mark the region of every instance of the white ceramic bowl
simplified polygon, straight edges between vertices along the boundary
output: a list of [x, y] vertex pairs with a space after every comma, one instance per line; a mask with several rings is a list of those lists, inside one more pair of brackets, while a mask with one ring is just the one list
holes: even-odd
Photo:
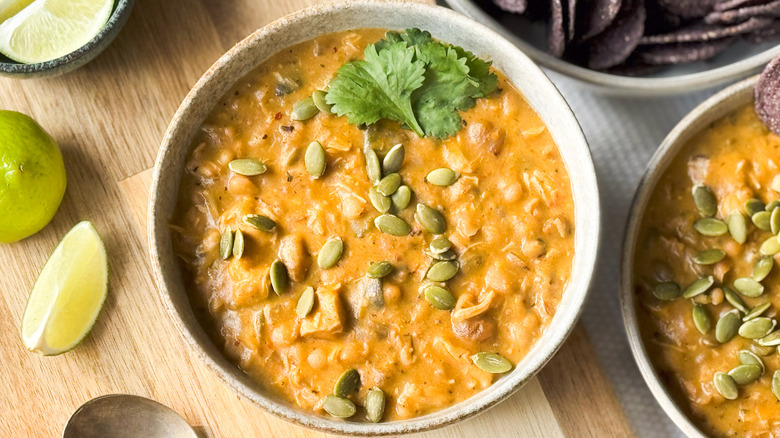
[[[599, 241], [599, 201], [595, 173], [587, 144], [577, 120], [558, 91], [537, 66], [514, 46], [494, 32], [451, 10], [414, 3], [394, 2], [354, 1], [348, 3], [328, 4], [303, 10], [273, 22], [242, 41], [216, 62], [197, 83], [182, 103], [165, 134], [156, 164], [149, 208], [149, 238], [151, 259], [159, 288], [172, 317], [193, 350], [227, 385], [269, 412], [304, 426], [328, 432], [359, 435], [390, 435], [433, 429], [479, 413], [509, 396], [539, 371], [561, 345], [573, 327], [582, 309], [590, 283]], [[550, 325], [525, 358], [511, 372], [474, 397], [439, 412], [403, 421], [370, 424], [335, 420], [303, 411], [267, 394], [235, 365], [229, 362], [212, 342], [194, 316], [182, 279], [180, 267], [172, 249], [169, 221], [175, 208], [180, 179], [193, 137], [212, 108], [235, 82], [271, 55], [291, 45], [331, 32], [369, 27], [396, 29], [416, 27], [430, 31], [434, 37], [463, 47], [491, 60], [514, 83], [545, 122], [559, 147], [571, 178], [575, 205], [575, 255], [571, 277], [559, 307]]]
[[733, 85], [718, 93], [701, 104], [680, 121], [664, 140], [651, 159], [635, 193], [624, 238], [620, 277], [620, 296], [624, 322], [632, 352], [644, 379], [656, 399], [666, 413], [687, 436], [693, 438], [705, 438], [706, 436], [683, 412], [676, 403], [653, 366], [641, 337], [637, 320], [633, 270], [635, 253], [640, 226], [653, 191], [665, 171], [688, 141], [711, 124], [741, 106], [753, 101], [753, 89], [759, 77], [756, 76]]
[[633, 96], [658, 97], [681, 94], [718, 86], [758, 73], [763, 66], [780, 53], [780, 46], [775, 42], [752, 44], [740, 41], [725, 51], [709, 61], [689, 63], [669, 66], [649, 75], [638, 77], [632, 77], [605, 73], [588, 69], [554, 57], [546, 52], [546, 27], [538, 24], [531, 24], [520, 16], [508, 17], [511, 27], [501, 23], [473, 0], [444, 0], [452, 8], [495, 30], [515, 44], [532, 59], [544, 67], [587, 84], [590, 88], [606, 94]]

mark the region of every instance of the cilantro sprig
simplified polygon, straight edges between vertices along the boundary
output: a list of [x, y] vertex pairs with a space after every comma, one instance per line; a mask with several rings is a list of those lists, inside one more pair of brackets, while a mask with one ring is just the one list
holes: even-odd
[[459, 111], [467, 110], [475, 105], [475, 99], [487, 96], [497, 88], [497, 76], [490, 72], [490, 63], [459, 47], [433, 40], [429, 32], [409, 28], [404, 33], [388, 32], [385, 38], [367, 47], [364, 52], [364, 60], [351, 61], [341, 66], [330, 83], [326, 99], [338, 116], [346, 116], [350, 123], [358, 125], [370, 125], [381, 119], [395, 120], [419, 135], [442, 139], [456, 134], [463, 124]]

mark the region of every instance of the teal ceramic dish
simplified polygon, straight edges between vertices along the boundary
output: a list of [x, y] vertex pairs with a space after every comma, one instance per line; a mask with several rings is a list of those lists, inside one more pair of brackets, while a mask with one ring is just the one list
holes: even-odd
[[0, 54], [0, 76], [6, 76], [20, 78], [33, 78], [60, 75], [74, 70], [86, 64], [95, 58], [113, 41], [129, 18], [135, 0], [117, 0], [109, 20], [100, 32], [91, 40], [87, 44], [65, 56], [47, 62], [32, 64], [24, 64], [13, 61]]

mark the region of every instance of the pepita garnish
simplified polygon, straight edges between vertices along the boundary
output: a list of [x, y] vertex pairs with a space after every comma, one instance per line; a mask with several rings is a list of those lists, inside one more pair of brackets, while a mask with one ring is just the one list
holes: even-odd
[[341, 237], [333, 237], [324, 243], [318, 254], [317, 260], [318, 264], [321, 269], [328, 269], [336, 265], [342, 256], [344, 246]]
[[372, 205], [375, 209], [381, 213], [387, 213], [392, 205], [391, 198], [381, 194], [375, 185], [369, 189], [369, 199]]
[[750, 350], [760, 356], [765, 357], [769, 356], [773, 354], [777, 351], [777, 347], [772, 347], [762, 346], [756, 343], [750, 344]]
[[780, 402], [780, 370], [776, 370], [773, 375], [771, 387], [773, 393]]
[[320, 142], [314, 141], [309, 144], [305, 153], [304, 160], [305, 167], [308, 173], [315, 179], [320, 178], [324, 173], [326, 166], [326, 160], [325, 151]]
[[379, 261], [381, 262], [372, 263], [369, 267], [366, 274], [370, 277], [379, 279], [384, 277], [388, 275], [392, 272], [394, 268], [393, 264], [387, 261]]
[[707, 217], [713, 217], [717, 212], [717, 201], [715, 196], [711, 189], [703, 185], [695, 185], [692, 190], [692, 194], [694, 202], [701, 215]]
[[738, 310], [732, 310], [721, 316], [716, 324], [715, 333], [716, 340], [721, 344], [728, 342], [736, 336], [742, 323]]
[[456, 305], [456, 300], [450, 291], [445, 288], [436, 285], [432, 285], [425, 288], [424, 293], [425, 300], [432, 306], [441, 310], [451, 310]]
[[405, 185], [401, 185], [391, 197], [392, 205], [395, 209], [395, 210], [399, 212], [405, 209], [409, 204], [411, 200], [411, 189]]
[[356, 412], [356, 408], [353, 402], [346, 398], [333, 395], [327, 395], [322, 404], [323, 409], [329, 414], [334, 417], [341, 418], [348, 418], [354, 416]]
[[449, 186], [455, 183], [459, 177], [458, 173], [448, 168], [439, 168], [432, 171], [426, 176], [426, 180], [433, 185], [440, 186], [444, 187]]
[[697, 252], [693, 258], [694, 262], [701, 265], [711, 265], [720, 262], [725, 256], [725, 252], [720, 249], [708, 249]]
[[243, 217], [243, 221], [247, 224], [258, 230], [268, 232], [272, 231], [276, 226], [276, 222], [272, 219], [264, 215], [258, 214], [248, 214]]
[[472, 362], [480, 369], [489, 373], [496, 374], [505, 373], [511, 370], [513, 366], [512, 366], [511, 362], [502, 356], [496, 353], [481, 352], [471, 356]]
[[653, 294], [657, 299], [665, 301], [670, 301], [680, 297], [681, 293], [681, 288], [677, 283], [671, 282], [662, 282], [655, 286], [653, 290]]
[[692, 311], [692, 317], [695, 325], [698, 331], [702, 334], [708, 333], [711, 328], [712, 323], [710, 315], [705, 306], [701, 304], [695, 304]]
[[311, 311], [314, 305], [315, 293], [314, 288], [310, 286], [307, 286], [299, 298], [296, 307], [296, 313], [299, 318], [303, 318], [307, 316]]
[[401, 169], [405, 156], [405, 149], [403, 145], [399, 143], [392, 147], [385, 156], [382, 163], [382, 168], [384, 173], [387, 174], [395, 173]]
[[769, 256], [763, 256], [758, 259], [753, 266], [752, 279], [759, 282], [763, 280], [768, 276], [772, 269], [774, 264], [773, 257]]
[[235, 231], [235, 236], [233, 242], [232, 254], [234, 258], [240, 259], [243, 255], [245, 244], [244, 235], [240, 229]]
[[760, 211], [751, 216], [751, 220], [757, 228], [762, 230], [767, 231], [771, 229], [770, 221], [771, 217], [771, 213], [764, 211]]
[[422, 203], [418, 203], [416, 209], [415, 218], [420, 225], [429, 232], [435, 234], [442, 234], [446, 229], [446, 223], [442, 214], [437, 210]]
[[755, 365], [760, 367], [762, 375], [765, 370], [765, 366], [763, 362], [758, 355], [751, 351], [747, 350], [742, 350], [738, 353], [738, 357], [741, 365]]
[[686, 288], [682, 294], [682, 298], [692, 298], [703, 293], [708, 291], [714, 283], [714, 276], [705, 276], [707, 277], [702, 277], [695, 281]]
[[220, 257], [222, 260], [226, 260], [230, 258], [232, 254], [234, 239], [234, 234], [231, 228], [227, 228], [222, 232], [220, 241], [219, 250]]
[[327, 114], [332, 112], [332, 105], [328, 104], [326, 100], [326, 92], [321, 90], [317, 90], [312, 93], [312, 98], [313, 102], [319, 111]]
[[740, 296], [730, 288], [726, 286], [722, 287], [722, 288], [726, 301], [742, 313], [747, 314], [749, 311], [749, 309]]
[[744, 215], [740, 212], [735, 211], [731, 213], [728, 219], [728, 230], [732, 237], [736, 242], [740, 244], [744, 244], [747, 238], [747, 221]]
[[729, 376], [731, 376], [735, 383], [740, 386], [749, 384], [757, 380], [761, 377], [763, 371], [762, 367], [756, 364], [748, 364], [746, 365], [739, 365], [728, 372]]
[[291, 116], [291, 120], [302, 121], [309, 119], [317, 114], [319, 110], [315, 104], [312, 97], [308, 97], [294, 104], [292, 109]]
[[724, 222], [718, 219], [712, 218], [702, 218], [693, 223], [694, 229], [701, 234], [705, 236], [712, 237], [722, 236], [729, 231], [729, 226]]
[[757, 340], [757, 343], [762, 346], [771, 347], [775, 347], [780, 346], [780, 331], [775, 331]]
[[765, 204], [761, 201], [755, 198], [751, 198], [746, 202], [745, 206], [745, 210], [748, 215], [751, 219], [754, 214], [765, 210]]
[[383, 233], [398, 236], [407, 236], [411, 231], [411, 227], [402, 219], [396, 216], [389, 214], [383, 214], [374, 219], [375, 226]]
[[429, 246], [430, 252], [434, 254], [441, 254], [447, 251], [452, 247], [452, 243], [447, 237], [443, 236], [438, 236], [432, 240]]
[[734, 281], [734, 288], [741, 294], [747, 297], [754, 298], [758, 297], [763, 294], [764, 290], [764, 286], [760, 283], [748, 277], [742, 277], [744, 278], [739, 278]]
[[776, 322], [770, 318], [764, 317], [757, 317], [755, 318], [743, 323], [738, 330], [739, 335], [747, 339], [759, 339], [766, 336], [774, 329]]
[[770, 218], [770, 230], [772, 234], [777, 235], [780, 231], [780, 208], [775, 207], [772, 211]]
[[386, 176], [380, 180], [376, 187], [378, 192], [386, 196], [390, 196], [395, 193], [401, 184], [401, 176], [397, 173], [391, 173]]
[[359, 372], [354, 369], [350, 369], [341, 374], [334, 387], [334, 394], [340, 397], [344, 397], [358, 390], [361, 380]]
[[242, 159], [236, 159], [231, 161], [228, 165], [230, 170], [237, 174], [245, 176], [254, 176], [264, 174], [267, 170], [267, 166], [262, 162], [255, 159], [244, 158]]
[[381, 421], [385, 408], [385, 395], [383, 391], [377, 387], [373, 387], [367, 393], [365, 401], [365, 406], [367, 418], [374, 423]]
[[281, 260], [277, 259], [271, 264], [269, 274], [272, 288], [277, 295], [280, 295], [286, 291], [289, 285], [289, 278], [287, 268]]
[[722, 396], [728, 400], [735, 400], [738, 395], [738, 388], [736, 383], [732, 377], [728, 374], [723, 372], [716, 372], [713, 378], [713, 383], [716, 389]]
[[780, 241], [777, 236], [771, 236], [763, 242], [758, 251], [763, 255], [767, 256], [771, 256], [775, 255], [780, 252]]
[[457, 273], [459, 269], [459, 264], [455, 261], [438, 261], [433, 263], [427, 272], [426, 277], [432, 281], [442, 282], [453, 278]]
[[771, 212], [775, 209], [775, 208], [780, 207], [780, 200], [772, 200], [771, 202], [766, 205], [765, 210]]
[[763, 302], [763, 303], [756, 305], [753, 309], [746, 313], [746, 314], [743, 318], [743, 322], [746, 322], [755, 318], [761, 315], [771, 306], [771, 302]]
[[457, 255], [452, 248], [442, 253], [432, 253], [429, 248], [425, 250], [426, 255], [436, 260], [453, 260], [457, 259]]
[[378, 156], [373, 149], [367, 148], [364, 153], [366, 161], [366, 167], [367, 175], [372, 184], [376, 184], [380, 181], [382, 177], [382, 173], [381, 166]]

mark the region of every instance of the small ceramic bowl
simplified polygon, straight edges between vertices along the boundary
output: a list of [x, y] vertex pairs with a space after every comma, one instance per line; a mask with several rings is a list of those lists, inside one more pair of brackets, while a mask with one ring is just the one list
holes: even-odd
[[[599, 202], [595, 174], [587, 144], [577, 120], [559, 92], [535, 64], [513, 45], [489, 29], [448, 9], [408, 2], [360, 0], [346, 3], [332, 3], [303, 10], [269, 24], [238, 44], [212, 66], [192, 89], [176, 113], [164, 137], [157, 160], [151, 192], [148, 223], [151, 260], [162, 295], [172, 317], [195, 353], [230, 387], [269, 412], [301, 425], [327, 432], [356, 435], [395, 435], [428, 430], [450, 424], [481, 412], [511, 395], [540, 370], [561, 345], [573, 327], [582, 309], [590, 283], [599, 241]], [[559, 307], [550, 325], [528, 354], [513, 371], [470, 399], [435, 413], [407, 420], [374, 424], [340, 421], [304, 411], [266, 393], [235, 365], [228, 361], [210, 339], [194, 315], [182, 279], [181, 268], [173, 252], [169, 224], [177, 199], [179, 185], [193, 137], [213, 107], [236, 81], [270, 56], [289, 46], [327, 33], [358, 28], [385, 28], [399, 30], [416, 27], [430, 31], [434, 37], [463, 47], [493, 61], [496, 68], [504, 72], [546, 123], [560, 150], [570, 175], [575, 203], [575, 253], [572, 273]]]
[[664, 140], [651, 159], [635, 193], [629, 216], [623, 244], [620, 278], [620, 294], [623, 317], [631, 349], [644, 379], [656, 399], [666, 413], [689, 438], [707, 438], [705, 434], [688, 418], [676, 403], [652, 364], [639, 331], [636, 307], [633, 270], [636, 246], [641, 222], [647, 209], [653, 190], [665, 171], [689, 140], [711, 124], [741, 106], [753, 101], [753, 89], [759, 77], [756, 76], [733, 85], [718, 93], [701, 104], [680, 121]]
[[114, 9], [108, 21], [101, 31], [91, 40], [87, 44], [65, 56], [46, 62], [34, 64], [24, 64], [13, 61], [0, 54], [0, 75], [21, 78], [30, 78], [54, 76], [66, 73], [81, 67], [97, 57], [117, 36], [129, 17], [135, 0], [116, 0]]
[[688, 93], [718, 86], [758, 73], [763, 66], [780, 53], [780, 46], [775, 42], [756, 44], [737, 42], [723, 53], [708, 61], [665, 66], [657, 72], [644, 76], [634, 77], [612, 74], [591, 70], [554, 57], [546, 52], [546, 26], [531, 22], [521, 16], [507, 12], [499, 13], [489, 0], [445, 0], [450, 7], [493, 29], [514, 43], [532, 59], [541, 65], [553, 71], [585, 83], [590, 88], [606, 94], [632, 96], [658, 97]]

